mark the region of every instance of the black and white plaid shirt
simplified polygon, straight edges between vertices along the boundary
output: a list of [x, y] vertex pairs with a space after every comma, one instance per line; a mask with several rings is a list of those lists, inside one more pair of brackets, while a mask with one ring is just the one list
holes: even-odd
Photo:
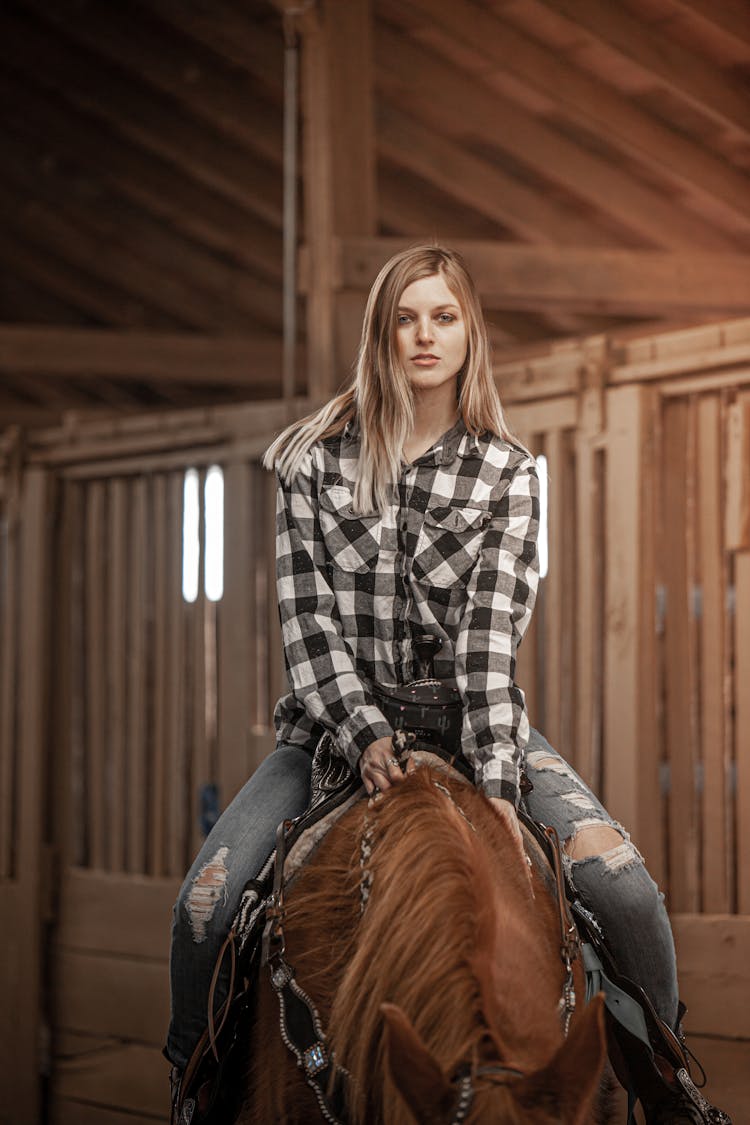
[[464, 702], [463, 753], [474, 766], [476, 783], [487, 794], [517, 801], [519, 761], [529, 733], [523, 693], [514, 681], [516, 648], [530, 620], [537, 587], [538, 482], [535, 464], [525, 452], [497, 437], [474, 438], [460, 421], [427, 452], [402, 470], [395, 500], [384, 516], [352, 514], [352, 498], [359, 444], [356, 428], [314, 446], [290, 486], [279, 482], [277, 514], [277, 580], [284, 650], [291, 691], [278, 702], [275, 715], [278, 740], [313, 747], [324, 729], [335, 733], [336, 744], [354, 768], [368, 744], [393, 732], [373, 700], [369, 684], [401, 685], [413, 678], [412, 640], [425, 632], [439, 635], [444, 645], [434, 664], [437, 677], [454, 680]]

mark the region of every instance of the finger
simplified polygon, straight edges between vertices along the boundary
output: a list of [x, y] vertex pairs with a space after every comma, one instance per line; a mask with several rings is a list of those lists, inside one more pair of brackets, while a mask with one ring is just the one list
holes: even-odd
[[412, 757], [408, 757], [406, 765], [406, 773], [409, 774], [415, 773], [417, 769], [417, 765]]
[[397, 784], [403, 781], [404, 777], [401, 765], [395, 757], [391, 757], [386, 763], [387, 775], [391, 783]]
[[381, 762], [373, 762], [368, 765], [367, 770], [367, 775], [371, 778], [373, 785], [377, 786], [383, 792], [390, 788], [392, 783], [389, 773], [388, 764]]

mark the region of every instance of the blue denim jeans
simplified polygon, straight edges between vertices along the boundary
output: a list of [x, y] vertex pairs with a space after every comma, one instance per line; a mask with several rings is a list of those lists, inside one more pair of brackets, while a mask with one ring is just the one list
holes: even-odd
[[[206, 1025], [209, 987], [216, 959], [236, 912], [244, 884], [258, 874], [274, 846], [276, 829], [281, 820], [301, 815], [309, 801], [311, 762], [310, 754], [297, 747], [281, 744], [261, 765], [215, 824], [185, 879], [174, 910], [171, 963], [172, 1009], [166, 1050], [172, 1062], [183, 1069]], [[661, 1017], [673, 1028], [676, 1022], [678, 1001], [674, 945], [663, 898], [624, 830], [612, 820], [590, 790], [538, 732], [532, 729], [526, 753], [526, 769], [535, 789], [525, 799], [530, 816], [556, 828], [563, 843], [587, 825], [609, 824], [622, 835], [622, 844], [600, 856], [568, 862], [571, 879], [584, 905], [597, 919], [621, 971], [643, 987]], [[214, 1006], [218, 1006], [226, 995], [227, 973], [218, 979]]]
[[[281, 744], [261, 764], [214, 825], [183, 883], [173, 913], [170, 967], [171, 987], [171, 1015], [166, 1047], [170, 1060], [183, 1070], [207, 1023], [208, 995], [215, 963], [237, 910], [242, 891], [247, 881], [257, 876], [274, 847], [276, 830], [282, 820], [300, 815], [310, 803], [311, 754], [300, 747]], [[217, 1008], [226, 996], [228, 971], [221, 974], [216, 987], [214, 1004]]]
[[659, 1016], [674, 1030], [677, 1022], [678, 992], [675, 951], [672, 933], [662, 894], [646, 869], [643, 860], [624, 829], [614, 821], [576, 772], [558, 755], [538, 731], [532, 729], [525, 756], [526, 772], [535, 789], [524, 798], [531, 818], [555, 828], [562, 844], [587, 827], [610, 826], [620, 834], [623, 842], [604, 853], [578, 860], [563, 857], [572, 883], [583, 904], [594, 916], [602, 929], [605, 941], [621, 973], [641, 986], [649, 997]]

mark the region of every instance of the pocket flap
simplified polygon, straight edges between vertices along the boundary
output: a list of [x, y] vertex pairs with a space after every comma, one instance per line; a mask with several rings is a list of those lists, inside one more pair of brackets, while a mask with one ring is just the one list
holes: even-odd
[[425, 521], [433, 526], [456, 533], [479, 530], [491, 517], [491, 512], [486, 508], [442, 506], [428, 509], [425, 515]]

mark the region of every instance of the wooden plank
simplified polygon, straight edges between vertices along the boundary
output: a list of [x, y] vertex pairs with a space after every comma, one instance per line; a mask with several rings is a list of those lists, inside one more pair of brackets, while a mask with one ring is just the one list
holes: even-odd
[[[744, 916], [678, 914], [671, 917], [677, 952], [681, 996], [688, 1005], [689, 1013], [686, 1022], [688, 1034], [700, 1033], [750, 1039], [750, 1016], [747, 1005], [747, 968], [750, 957], [750, 918]], [[711, 970], [707, 971], [709, 951]]]
[[[513, 25], [501, 12], [493, 13], [461, 0], [415, 0], [414, 6], [450, 32], [451, 36], [480, 53], [492, 67], [515, 75], [526, 85], [541, 91], [570, 119], [641, 162], [645, 162], [684, 190], [700, 190], [707, 200], [719, 199], [742, 217], [750, 217], [750, 201], [745, 177], [720, 158], [639, 106], [636, 100], [627, 98], [613, 86], [578, 66], [566, 52], [552, 49]], [[710, 0], [689, 0], [709, 8], [721, 20], [726, 4], [717, 5]]]
[[151, 486], [153, 533], [153, 558], [152, 563], [153, 585], [153, 697], [152, 750], [150, 759], [149, 826], [147, 857], [148, 874], [162, 875], [167, 873], [167, 842], [168, 820], [167, 812], [173, 779], [169, 777], [167, 761], [167, 716], [169, 705], [167, 697], [167, 656], [169, 585], [174, 576], [168, 570], [168, 536], [170, 529], [167, 510], [167, 477], [163, 472], [153, 475]]
[[[181, 880], [133, 875], [118, 875], [73, 867], [62, 873], [60, 892], [60, 912], [56, 940], [61, 949], [97, 952], [114, 956], [137, 957], [161, 960], [165, 965], [169, 955], [171, 913]], [[138, 924], [133, 926], [133, 919], [138, 919]]]
[[665, 692], [665, 732], [669, 779], [668, 813], [669, 831], [669, 902], [672, 910], [689, 911], [698, 909], [697, 881], [698, 835], [695, 801], [695, 765], [690, 703], [692, 684], [691, 637], [691, 577], [688, 553], [688, 479], [693, 467], [689, 459], [690, 425], [687, 401], [675, 400], [664, 405], [663, 470], [663, 508], [661, 534], [662, 579], [666, 604], [664, 632]]
[[[154, 552], [151, 523], [148, 518], [148, 480], [142, 476], [128, 483], [131, 504], [127, 550], [129, 558], [129, 591], [127, 643], [127, 805], [128, 813], [125, 858], [125, 870], [132, 873], [146, 873], [146, 855], [152, 851], [157, 852], [155, 824], [161, 824], [161, 803], [164, 781], [158, 768], [163, 756], [163, 747], [153, 738], [153, 724], [146, 722], [156, 705], [156, 690], [152, 696], [148, 686], [156, 681], [152, 673], [152, 649], [146, 638], [150, 622], [154, 620], [150, 563]], [[154, 819], [154, 805], [158, 811]]]
[[240, 337], [185, 335], [151, 332], [121, 332], [104, 329], [60, 329], [41, 326], [6, 326], [0, 327], [0, 371], [20, 373], [40, 373], [45, 375], [115, 377], [119, 379], [177, 380], [181, 382], [204, 382], [214, 380], [227, 383], [248, 384], [277, 375], [281, 360], [280, 346], [276, 336], [259, 334]]
[[[547, 181], [561, 185], [574, 197], [615, 220], [628, 235], [635, 234], [656, 247], [731, 249], [731, 238], [698, 218], [691, 240], [691, 228], [696, 222], [696, 214], [675, 206], [665, 195], [610, 160], [579, 144], [498, 90], [484, 83], [480, 74], [461, 69], [449, 59], [380, 23], [376, 31], [376, 78], [378, 86], [391, 98], [399, 97], [403, 104], [414, 105], [435, 120], [449, 139], [459, 141], [470, 132], [514, 158]], [[450, 194], [451, 172], [448, 165], [445, 172], [445, 190]]]
[[49, 538], [51, 503], [49, 480], [45, 471], [25, 470], [21, 503], [21, 596], [19, 660], [19, 750], [17, 860], [19, 896], [6, 917], [3, 966], [7, 974], [3, 982], [4, 1006], [12, 1021], [12, 1033], [3, 1037], [5, 1056], [3, 1071], [9, 1078], [0, 1077], [0, 1093], [3, 1105], [12, 1106], [16, 1120], [37, 1121], [41, 1107], [38, 1056], [42, 999], [42, 938], [41, 921], [42, 875], [44, 858], [43, 833], [46, 719], [50, 698], [48, 678], [39, 670], [48, 667], [50, 605], [49, 588], [51, 556]]
[[169, 978], [163, 960], [148, 960], [63, 949], [52, 953], [53, 992], [52, 997], [52, 1018], [55, 1029], [65, 1029], [162, 1046], [169, 1017]]
[[112, 871], [125, 870], [125, 826], [132, 810], [127, 806], [125, 726], [126, 672], [127, 660], [126, 623], [128, 609], [126, 581], [126, 552], [129, 539], [127, 525], [127, 496], [125, 483], [121, 479], [113, 478], [107, 482], [107, 506], [109, 516], [107, 530], [107, 557], [103, 576], [106, 582], [106, 671], [106, 764], [109, 804], [107, 820], [109, 866]]
[[665, 32], [654, 22], [645, 23], [622, 6], [606, 11], [594, 0], [543, 0], [544, 4], [567, 18], [665, 83], [671, 90], [692, 103], [701, 111], [710, 113], [724, 126], [729, 125], [745, 134], [750, 134], [750, 113], [745, 92], [731, 74], [715, 66], [701, 55], [691, 51]]
[[750, 681], [750, 552], [744, 551], [735, 555], [735, 620], [734, 624], [735, 664], [734, 698], [735, 714], [735, 754], [737, 785], [736, 807], [737, 811], [737, 909], [743, 914], [750, 914], [750, 803], [750, 700], [747, 686]]
[[167, 704], [165, 718], [165, 751], [166, 775], [170, 782], [168, 803], [165, 818], [166, 829], [167, 863], [165, 874], [182, 877], [189, 863], [189, 788], [186, 731], [184, 721], [184, 709], [189, 698], [184, 677], [184, 648], [186, 644], [185, 609], [182, 594], [182, 558], [184, 470], [168, 474], [168, 548], [166, 669]]
[[564, 524], [566, 517], [566, 498], [564, 492], [563, 449], [561, 432], [557, 430], [544, 435], [544, 448], [548, 469], [548, 518], [549, 570], [545, 580], [544, 601], [544, 635], [545, 735], [553, 746], [562, 752], [561, 702], [562, 682], [561, 649], [564, 567], [563, 558]]
[[17, 741], [15, 736], [17, 719], [16, 693], [18, 626], [17, 616], [19, 573], [19, 544], [20, 532], [17, 489], [20, 482], [17, 477], [8, 482], [8, 490], [0, 507], [0, 650], [2, 656], [0, 663], [0, 882], [13, 877], [16, 818], [14, 814], [17, 770]]
[[92, 481], [88, 489], [86, 508], [86, 545], [84, 590], [85, 608], [86, 676], [86, 774], [85, 785], [86, 801], [84, 813], [87, 832], [88, 863], [95, 868], [105, 868], [109, 861], [107, 845], [107, 823], [108, 805], [106, 793], [106, 743], [105, 619], [104, 596], [106, 568], [104, 553], [105, 533], [105, 492], [103, 482]]
[[224, 597], [217, 605], [218, 650], [217, 654], [218, 684], [217, 777], [222, 807], [226, 806], [248, 778], [249, 769], [247, 740], [256, 704], [256, 688], [251, 660], [253, 634], [250, 630], [250, 607], [254, 559], [252, 547], [252, 514], [250, 504], [250, 467], [246, 462], [226, 465], [224, 472], [225, 519], [224, 556]]
[[[460, 240], [455, 245], [466, 257], [483, 302], [497, 308], [569, 309], [585, 312], [653, 316], [746, 314], [750, 306], [750, 273], [746, 254], [617, 249], [524, 246], [508, 243]], [[379, 267], [389, 255], [404, 246], [403, 240], [382, 238], [348, 238], [341, 241], [342, 285], [362, 288], [369, 287]]]
[[202, 468], [198, 473], [199, 523], [198, 535], [200, 547], [197, 600], [191, 605], [184, 603], [184, 612], [187, 631], [186, 655], [188, 671], [186, 705], [187, 737], [187, 750], [190, 766], [188, 800], [191, 852], [196, 855], [204, 840], [199, 816], [199, 800], [201, 791], [211, 780], [206, 721], [207, 688], [206, 673], [206, 619], [205, 576], [205, 507], [204, 502], [206, 473]]
[[667, 879], [666, 849], [667, 839], [666, 817], [662, 790], [661, 766], [663, 753], [659, 638], [657, 634], [657, 546], [659, 542], [661, 475], [660, 453], [661, 437], [661, 403], [656, 389], [644, 388], [640, 391], [642, 403], [641, 431], [637, 443], [641, 469], [640, 495], [639, 604], [640, 624], [637, 689], [639, 694], [638, 709], [638, 843], [653, 878], [662, 886]]
[[378, 151], [397, 167], [406, 168], [444, 191], [446, 186], [446, 166], [451, 168], [451, 195], [465, 205], [503, 225], [527, 242], [578, 245], [611, 245], [611, 236], [543, 192], [529, 188], [497, 166], [476, 156], [465, 148], [403, 113], [398, 105], [382, 99], [377, 108]]
[[726, 514], [725, 525], [726, 545], [728, 550], [745, 550], [750, 548], [750, 392], [738, 394], [736, 401], [730, 404], [727, 411]]
[[727, 850], [727, 810], [732, 802], [728, 787], [729, 773], [725, 759], [724, 698], [725, 657], [726, 571], [721, 518], [722, 483], [721, 404], [718, 396], [702, 397], [698, 406], [697, 497], [697, 539], [702, 597], [700, 620], [700, 661], [702, 778], [702, 909], [709, 913], [729, 913], [731, 908], [730, 868]]
[[605, 529], [606, 584], [605, 601], [603, 800], [610, 813], [637, 834], [639, 820], [638, 795], [639, 744], [638, 739], [638, 665], [640, 657], [639, 582], [641, 536], [640, 515], [640, 465], [632, 450], [640, 448], [639, 438], [642, 421], [641, 391], [629, 387], [607, 391], [608, 449], [605, 489]]
[[61, 1060], [56, 1067], [53, 1096], [57, 1100], [79, 1101], [100, 1107], [149, 1116], [160, 1116], [164, 1121], [168, 1106], [168, 1065], [157, 1048], [130, 1043], [104, 1045], [100, 1050], [69, 1060]]

